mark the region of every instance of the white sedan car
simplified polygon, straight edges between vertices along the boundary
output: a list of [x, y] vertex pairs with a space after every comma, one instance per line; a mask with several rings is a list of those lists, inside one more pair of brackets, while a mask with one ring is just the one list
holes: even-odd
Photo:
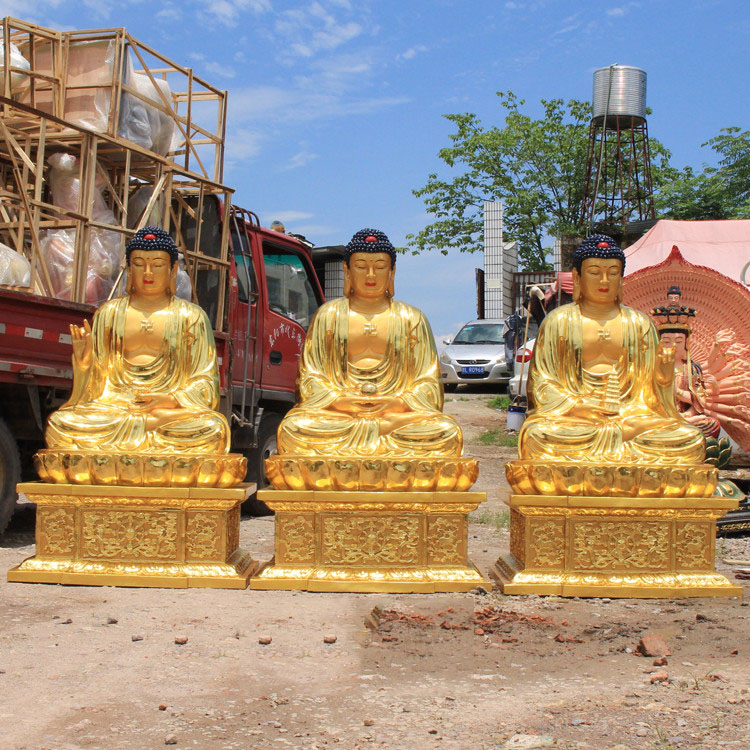
[[508, 393], [512, 399], [520, 395], [526, 398], [526, 385], [529, 367], [535, 343], [535, 338], [527, 340], [525, 347], [521, 346], [517, 351], [514, 366], [514, 373], [508, 384]]
[[439, 357], [444, 388], [448, 392], [455, 391], [459, 384], [506, 384], [511, 376], [511, 367], [506, 363], [504, 333], [505, 327], [503, 320], [493, 319], [484, 319], [468, 322], [451, 341], [444, 341], [447, 345]]

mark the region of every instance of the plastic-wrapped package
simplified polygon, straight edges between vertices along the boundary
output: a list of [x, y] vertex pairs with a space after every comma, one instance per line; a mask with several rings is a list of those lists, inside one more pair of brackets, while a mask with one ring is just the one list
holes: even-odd
[[176, 282], [176, 296], [181, 298], [192, 303], [192, 284], [189, 276], [184, 267], [184, 260], [180, 257]]
[[[9, 61], [11, 66], [17, 68], [21, 68], [25, 70], [30, 70], [30, 63], [21, 53], [16, 44], [10, 43], [10, 50]], [[13, 71], [11, 74], [10, 87], [13, 94], [28, 85], [29, 77], [18, 71]], [[4, 41], [0, 38], [0, 95], [4, 90], [5, 81], [4, 62]]]
[[51, 230], [43, 233], [40, 239], [40, 245], [52, 286], [52, 294], [59, 299], [70, 299], [73, 282], [75, 243], [75, 230]]
[[[112, 286], [115, 274], [119, 266], [121, 241], [119, 233], [96, 228], [90, 231], [89, 256], [86, 289], [86, 301], [95, 304], [106, 299]], [[52, 282], [54, 295], [62, 299], [70, 299], [73, 282], [73, 263], [76, 235], [75, 230], [49, 230], [40, 240]], [[78, 211], [80, 187], [77, 157], [64, 153], [57, 153], [49, 157], [50, 168], [48, 178], [53, 204], [69, 211]], [[104, 179], [99, 175], [95, 183], [92, 217], [98, 223], [116, 225], [116, 219], [103, 198]]]
[[65, 109], [65, 119], [83, 127], [89, 128], [98, 132], [107, 132], [111, 105], [111, 95], [109, 85], [113, 80], [115, 45], [114, 40], [95, 40], [91, 41], [78, 41], [70, 45], [67, 69]]
[[0, 244], [0, 285], [28, 287], [31, 281], [31, 267], [29, 262], [24, 255], [1, 243]]
[[[128, 203], [127, 224], [128, 228], [133, 229], [138, 225], [141, 216], [147, 205], [153, 193], [153, 186], [145, 185], [136, 190], [129, 199]], [[164, 197], [162, 193], [157, 199], [149, 215], [141, 225], [161, 226], [164, 201]]]
[[138, 74], [133, 71], [132, 64], [128, 61], [125, 80], [127, 86], [137, 92], [139, 96], [124, 92], [121, 99], [120, 116], [118, 127], [118, 135], [161, 155], [166, 155], [172, 147], [175, 125], [172, 117], [156, 107], [150, 106], [144, 99], [157, 103], [161, 107], [165, 106], [165, 100], [171, 105], [172, 101], [170, 87], [165, 80], [156, 78], [153, 82], [146, 74]]

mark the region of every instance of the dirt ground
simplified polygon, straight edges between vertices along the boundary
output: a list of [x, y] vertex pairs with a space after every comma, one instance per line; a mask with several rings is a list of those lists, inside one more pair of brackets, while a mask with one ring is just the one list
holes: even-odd
[[[150, 749], [171, 746], [212, 750], [235, 748], [431, 748], [528, 750], [545, 747], [591, 750], [638, 748], [750, 748], [750, 607], [741, 599], [628, 600], [504, 597], [499, 594], [320, 594], [283, 592], [104, 588], [8, 583], [0, 578], [0, 747], [4, 750]], [[483, 572], [509, 546], [502, 501], [508, 490], [502, 466], [515, 449], [480, 445], [478, 434], [503, 424], [503, 415], [487, 406], [491, 393], [463, 393], [459, 390], [445, 405], [464, 427], [467, 453], [481, 459], [478, 489], [489, 493], [470, 527], [470, 552]], [[22, 503], [7, 533], [0, 540], [0, 570], [6, 570], [33, 553], [34, 506]], [[273, 519], [248, 517], [242, 520], [242, 545], [262, 561], [272, 555]], [[750, 538], [718, 541], [717, 568], [732, 578], [739, 565], [721, 560], [750, 560]], [[647, 633], [662, 635], [672, 653], [661, 667], [634, 652], [640, 639]], [[371, 614], [375, 606], [382, 611], [377, 622]]]

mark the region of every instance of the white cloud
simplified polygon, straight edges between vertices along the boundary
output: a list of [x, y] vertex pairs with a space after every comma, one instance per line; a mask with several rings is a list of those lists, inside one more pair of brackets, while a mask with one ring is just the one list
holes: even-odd
[[318, 154], [313, 153], [303, 150], [294, 155], [287, 164], [282, 167], [282, 171], [290, 170], [302, 167], [306, 165], [318, 157]]
[[235, 163], [251, 159], [257, 155], [260, 151], [264, 136], [256, 131], [245, 128], [233, 129], [228, 135], [225, 146], [225, 158], [230, 168]]
[[233, 78], [236, 74], [232, 68], [221, 64], [220, 63], [211, 61], [201, 65], [202, 69], [218, 76], [222, 76], [228, 78]]
[[559, 29], [552, 34], [552, 37], [557, 37], [565, 35], [577, 30], [581, 27], [581, 22], [576, 22], [567, 25]]
[[180, 9], [175, 7], [169, 7], [161, 10], [156, 13], [156, 18], [169, 21], [174, 21], [182, 19], [182, 13]]
[[332, 118], [348, 115], [364, 114], [407, 103], [410, 99], [404, 96], [384, 97], [365, 96], [344, 91], [318, 91], [313, 88], [298, 86], [291, 89], [266, 86], [232, 91], [229, 99], [230, 113], [229, 122], [233, 122], [272, 119], [276, 121], [307, 121]]
[[614, 17], [620, 17], [626, 14], [628, 9], [624, 7], [616, 7], [607, 10], [607, 15]]
[[208, 2], [200, 2], [201, 14], [206, 17], [230, 27], [234, 27], [239, 24], [243, 13], [250, 11], [258, 15], [270, 11], [272, 8], [270, 0], [207, 0]]
[[423, 45], [417, 45], [408, 49], [404, 52], [397, 55], [397, 59], [409, 60], [414, 58], [417, 54], [422, 53], [427, 51], [427, 47]]
[[[362, 24], [352, 20], [340, 20], [321, 3], [316, 0], [305, 8], [283, 11], [278, 17], [274, 26], [275, 32], [286, 40], [289, 45], [287, 54], [291, 53], [291, 57], [311, 58], [319, 53], [333, 50], [361, 35], [363, 31]], [[329, 3], [345, 11], [350, 10], [351, 6], [347, 3]]]
[[287, 226], [287, 231], [291, 231], [297, 234], [301, 234], [310, 240], [320, 244], [324, 241], [320, 238], [332, 238], [338, 245], [341, 241], [341, 228], [322, 224], [303, 224], [298, 226], [297, 225]]

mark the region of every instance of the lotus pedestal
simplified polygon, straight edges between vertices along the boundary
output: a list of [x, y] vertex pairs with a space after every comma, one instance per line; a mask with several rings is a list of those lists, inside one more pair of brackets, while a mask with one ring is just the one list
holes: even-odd
[[734, 500], [712, 497], [596, 497], [515, 494], [510, 497], [510, 555], [500, 557], [490, 572], [505, 594], [646, 598], [671, 597], [742, 596], [742, 589], [714, 570], [716, 520], [738, 504]]
[[36, 504], [36, 554], [8, 572], [8, 581], [22, 582], [176, 588], [199, 587], [244, 589], [258, 565], [239, 545], [240, 505], [254, 489], [255, 485], [245, 485], [229, 489], [193, 487], [185, 488], [157, 487], [93, 486], [38, 482], [19, 484], [17, 489]]
[[259, 491], [258, 498], [275, 511], [275, 557], [251, 581], [251, 588], [320, 591], [373, 592], [467, 592], [477, 586], [490, 587], [490, 582], [479, 573], [467, 556], [468, 514], [487, 498], [482, 492], [352, 491], [276, 490]]

